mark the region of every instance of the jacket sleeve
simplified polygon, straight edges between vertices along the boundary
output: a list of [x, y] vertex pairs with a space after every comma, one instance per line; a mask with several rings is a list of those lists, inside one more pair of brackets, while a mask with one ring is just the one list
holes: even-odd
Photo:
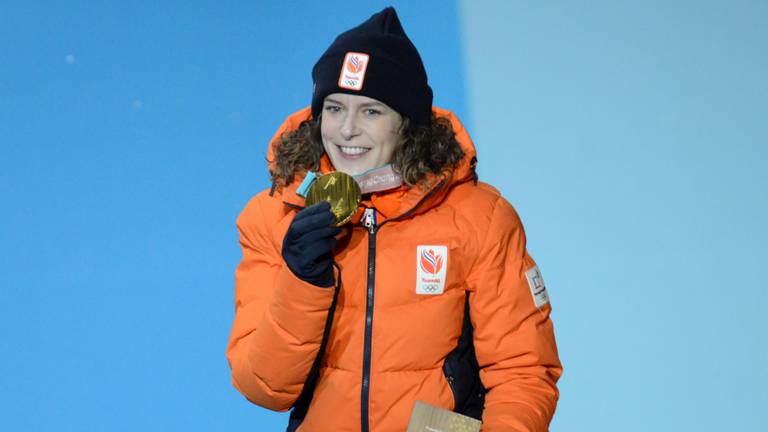
[[550, 315], [551, 307], [541, 292], [538, 296], [540, 307], [537, 307], [526, 273], [537, 265], [527, 253], [525, 235], [519, 217], [508, 202], [500, 197], [495, 206], [484, 245], [468, 279], [470, 290], [470, 309], [474, 332], [474, 341], [482, 382], [487, 390], [483, 418], [483, 432], [512, 431], [547, 431], [554, 412], [559, 394], [556, 383], [563, 371], [558, 357]]
[[283, 411], [290, 409], [300, 393], [319, 350], [327, 317], [333, 298], [334, 288], [321, 288], [298, 279], [288, 268], [282, 259], [279, 248], [272, 239], [270, 223], [265, 218], [257, 196], [246, 207], [238, 218], [237, 223], [243, 257], [235, 272], [235, 317], [226, 351], [226, 355], [232, 372], [232, 381], [235, 388], [253, 403], [269, 409]]

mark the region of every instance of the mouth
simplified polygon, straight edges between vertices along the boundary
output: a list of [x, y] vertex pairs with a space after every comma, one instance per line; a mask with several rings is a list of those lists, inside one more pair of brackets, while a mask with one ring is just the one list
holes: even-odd
[[343, 157], [349, 159], [356, 159], [360, 157], [372, 149], [369, 148], [356, 146], [344, 146], [336, 145], [340, 152]]

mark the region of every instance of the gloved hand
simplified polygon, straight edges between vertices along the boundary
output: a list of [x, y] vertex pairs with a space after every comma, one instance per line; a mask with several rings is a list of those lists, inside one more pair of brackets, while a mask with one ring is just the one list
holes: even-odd
[[282, 248], [282, 255], [290, 270], [299, 278], [309, 283], [322, 287], [329, 287], [334, 285], [333, 262], [332, 250], [336, 243], [335, 236], [340, 232], [340, 228], [334, 226], [335, 218], [331, 212], [329, 203], [324, 201], [305, 208], [298, 212], [285, 235]]

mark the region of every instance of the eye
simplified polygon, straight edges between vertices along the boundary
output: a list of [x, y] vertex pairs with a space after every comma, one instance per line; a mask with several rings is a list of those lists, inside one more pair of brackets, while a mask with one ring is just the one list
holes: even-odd
[[364, 113], [368, 116], [377, 116], [382, 114], [382, 112], [376, 109], [370, 108], [368, 108], [364, 110]]
[[326, 105], [323, 110], [332, 113], [336, 113], [340, 111], [341, 111], [341, 107], [334, 105]]

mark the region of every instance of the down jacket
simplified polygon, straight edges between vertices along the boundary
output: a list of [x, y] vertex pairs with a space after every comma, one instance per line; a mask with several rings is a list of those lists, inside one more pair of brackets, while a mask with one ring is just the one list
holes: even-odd
[[[281, 258], [281, 245], [290, 222], [305, 203], [294, 191], [304, 175], [282, 190], [266, 190], [251, 198], [237, 220], [243, 257], [235, 273], [235, 317], [226, 351], [235, 388], [254, 404], [282, 412], [293, 408], [289, 430], [405, 432], [415, 400], [482, 418], [484, 431], [547, 431], [559, 397], [556, 383], [562, 372], [550, 317], [551, 308], [534, 260], [527, 253], [524, 229], [514, 209], [493, 187], [477, 181], [474, 172], [476, 150], [463, 126], [451, 112], [435, 108], [435, 115], [449, 117], [466, 157], [451, 176], [433, 176], [430, 188], [405, 187], [373, 194], [361, 207], [375, 209], [375, 221], [361, 222], [362, 208], [335, 251], [337, 287], [319, 288], [295, 277]], [[295, 128], [311, 115], [308, 108], [291, 115], [274, 136]], [[333, 170], [325, 155], [321, 163], [321, 172]]]

